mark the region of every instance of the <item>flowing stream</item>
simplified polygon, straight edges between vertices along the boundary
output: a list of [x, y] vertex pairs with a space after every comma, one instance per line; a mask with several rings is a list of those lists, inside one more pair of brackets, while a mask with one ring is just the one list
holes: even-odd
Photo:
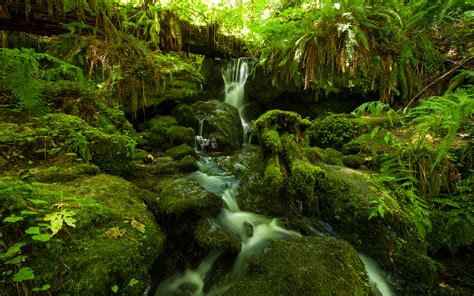
[[250, 58], [241, 58], [228, 61], [223, 67], [221, 71], [225, 87], [224, 89], [225, 93], [225, 102], [232, 105], [238, 109], [244, 131], [243, 138], [244, 145], [247, 142], [247, 133], [251, 127], [251, 123], [246, 121], [242, 115], [243, 111], [245, 95], [245, 84], [250, 73], [250, 70], [254, 63], [254, 60]]
[[[233, 268], [227, 276], [225, 282], [218, 287], [213, 287], [208, 291], [204, 290], [206, 277], [217, 259], [222, 252], [211, 252], [196, 269], [188, 269], [183, 272], [176, 274], [161, 282], [154, 296], [183, 295], [182, 287], [192, 287], [193, 293], [185, 295], [202, 296], [220, 295], [228, 287], [239, 280], [245, 274], [247, 258], [268, 245], [272, 240], [290, 237], [301, 237], [299, 233], [281, 227], [276, 218], [270, 218], [254, 213], [241, 210], [236, 199], [238, 194], [239, 180], [224, 171], [215, 163], [211, 157], [203, 157], [198, 162], [199, 170], [193, 173], [192, 177], [206, 190], [222, 197], [224, 205], [218, 217], [226, 229], [238, 235], [241, 241], [241, 250], [234, 262]], [[359, 255], [366, 268], [372, 290], [374, 295], [390, 296], [394, 295], [381, 270], [371, 258], [359, 253]], [[323, 235], [334, 236], [330, 225], [323, 224]], [[250, 226], [253, 231], [248, 231]]]
[[[270, 218], [257, 214], [249, 212], [241, 211], [237, 202], [236, 197], [238, 193], [239, 180], [223, 171], [218, 166], [210, 157], [204, 157], [198, 163], [199, 171], [194, 172], [192, 176], [202, 187], [211, 192], [220, 196], [224, 202], [224, 206], [218, 217], [224, 226], [230, 231], [238, 235], [241, 241], [241, 250], [237, 257], [230, 273], [227, 277], [227, 282], [223, 288], [215, 288], [205, 293], [204, 289], [205, 277], [220, 254], [219, 252], [212, 253], [194, 270], [189, 269], [182, 273], [172, 276], [160, 284], [155, 294], [156, 296], [169, 295], [180, 295], [180, 287], [184, 284], [194, 286], [194, 291], [193, 296], [208, 295], [217, 295], [227, 286], [237, 281], [244, 274], [246, 266], [245, 262], [247, 258], [262, 248], [268, 245], [272, 240], [295, 236], [301, 236], [299, 233], [285, 229], [279, 225], [277, 218]], [[251, 235], [248, 232], [248, 226], [252, 227]]]

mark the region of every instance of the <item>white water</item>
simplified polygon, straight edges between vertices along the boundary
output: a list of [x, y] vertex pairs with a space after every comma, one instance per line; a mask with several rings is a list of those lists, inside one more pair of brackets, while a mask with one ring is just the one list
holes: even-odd
[[231, 104], [239, 110], [239, 113], [242, 124], [244, 130], [243, 139], [244, 144], [248, 143], [247, 142], [247, 133], [250, 127], [251, 127], [251, 123], [244, 121], [246, 120], [242, 117], [245, 94], [245, 84], [250, 73], [250, 68], [253, 63], [253, 60], [248, 58], [241, 58], [237, 59], [231, 60], [225, 64], [221, 71], [224, 82], [225, 102]]
[[367, 274], [369, 278], [369, 283], [371, 287], [373, 294], [377, 296], [391, 296], [395, 295], [390, 286], [385, 279], [384, 273], [373, 259], [363, 254], [359, 253], [359, 256], [364, 264], [366, 269]]

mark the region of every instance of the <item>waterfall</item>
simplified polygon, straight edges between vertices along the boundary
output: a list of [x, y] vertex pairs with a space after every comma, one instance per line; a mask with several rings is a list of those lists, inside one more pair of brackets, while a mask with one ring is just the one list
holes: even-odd
[[247, 133], [251, 127], [250, 123], [245, 120], [242, 115], [245, 95], [245, 84], [250, 73], [250, 69], [255, 61], [249, 58], [240, 58], [238, 59], [230, 60], [224, 65], [221, 71], [224, 82], [225, 88], [224, 87], [225, 95], [225, 102], [232, 105], [238, 109], [244, 131], [243, 138], [243, 142], [247, 144]]

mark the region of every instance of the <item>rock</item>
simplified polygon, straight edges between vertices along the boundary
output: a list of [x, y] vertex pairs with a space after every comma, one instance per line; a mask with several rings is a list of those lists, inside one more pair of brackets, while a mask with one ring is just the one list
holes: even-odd
[[[110, 295], [112, 286], [117, 285], [125, 295], [141, 295], [148, 285], [149, 271], [153, 262], [162, 253], [165, 237], [154, 219], [153, 213], [149, 211], [143, 203], [142, 199], [147, 193], [137, 188], [130, 183], [119, 177], [101, 174], [96, 176], [81, 178], [69, 183], [53, 184], [29, 184], [11, 180], [0, 183], [0, 200], [4, 213], [20, 215], [23, 210], [30, 210], [29, 219], [20, 224], [4, 225], [2, 231], [13, 242], [24, 241], [27, 245], [21, 250], [25, 261], [21, 265], [30, 267], [34, 273], [34, 279], [23, 287], [42, 287], [45, 283], [51, 286], [47, 293], [53, 294], [90, 295]], [[39, 227], [39, 233], [52, 234], [51, 230], [41, 223], [53, 224], [53, 220], [47, 220], [48, 215], [64, 220], [58, 232], [47, 241], [33, 240], [32, 235], [26, 234], [25, 230], [31, 227]], [[3, 292], [15, 294], [16, 288], [2, 281], [0, 288]], [[134, 285], [128, 284], [136, 281]]]
[[0, 147], [15, 147], [15, 149], [10, 149], [3, 154], [13, 163], [22, 164], [59, 156], [64, 156], [80, 158], [99, 166], [101, 170], [114, 174], [125, 175], [129, 173], [133, 166], [132, 159], [134, 147], [136, 143], [135, 138], [117, 133], [109, 134], [91, 126], [78, 117], [59, 113], [54, 113], [38, 118], [30, 118], [28, 122], [21, 125], [4, 123], [0, 123]]
[[213, 100], [205, 102], [198, 102], [192, 105], [195, 118], [203, 120], [203, 138], [210, 139], [214, 138], [217, 142], [218, 147], [217, 148], [218, 151], [228, 151], [240, 149], [243, 139], [243, 129], [239, 114], [237, 109], [231, 105], [224, 102]]
[[239, 237], [235, 234], [229, 231], [224, 227], [220, 221], [214, 218], [202, 218], [198, 223], [195, 230], [195, 239], [201, 247], [207, 250], [229, 250], [235, 252], [239, 252], [241, 247], [241, 242]]
[[179, 162], [179, 167], [181, 171], [190, 172], [192, 172], [198, 170], [198, 166], [195, 158], [191, 155], [187, 155], [183, 157], [182, 157], [180, 161]]
[[165, 155], [166, 154], [172, 157], [173, 159], [178, 160], [182, 159], [184, 156], [188, 155], [195, 156], [196, 154], [195, 149], [185, 144], [184, 144], [174, 147], [173, 147], [165, 151]]
[[357, 169], [362, 165], [364, 164], [364, 159], [361, 157], [357, 155], [342, 155], [340, 159], [345, 166], [352, 168]]
[[[326, 173], [326, 177], [318, 180], [318, 193], [322, 219], [329, 222], [339, 236], [346, 240], [359, 250], [375, 259], [382, 267], [396, 274], [398, 282], [410, 293], [418, 293], [433, 286], [433, 281], [435, 277], [435, 270], [434, 263], [427, 255], [426, 243], [418, 239], [415, 222], [403, 210], [394, 194], [383, 188], [378, 188], [370, 181], [370, 174], [344, 167], [317, 163]], [[375, 207], [383, 202], [383, 218], [377, 218], [378, 213], [375, 218], [369, 219], [370, 211], [378, 211]]]
[[54, 165], [46, 167], [38, 167], [32, 168], [28, 170], [27, 179], [28, 181], [47, 182], [64, 182], [71, 181], [84, 176], [91, 175], [95, 175], [99, 173], [100, 169], [96, 165], [89, 163], [67, 163], [67, 165]]
[[221, 208], [222, 202], [220, 197], [207, 191], [191, 178], [189, 177], [174, 179], [174, 180], [165, 185], [161, 192], [151, 203], [150, 207], [156, 210], [158, 215], [164, 215], [174, 217], [196, 214], [202, 217], [205, 216], [212, 216], [218, 213], [219, 209]]
[[326, 238], [308, 237], [303, 237], [284, 240], [274, 240], [270, 246], [259, 254], [251, 256], [248, 261], [248, 267], [242, 279], [222, 294], [228, 296], [235, 295], [266, 295], [270, 296], [277, 295], [370, 295], [363, 265], [354, 249], [344, 241]]

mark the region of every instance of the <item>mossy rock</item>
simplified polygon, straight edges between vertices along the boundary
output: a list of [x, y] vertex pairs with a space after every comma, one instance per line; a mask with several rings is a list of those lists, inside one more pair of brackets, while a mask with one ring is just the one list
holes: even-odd
[[64, 165], [54, 165], [46, 167], [42, 166], [29, 169], [27, 175], [27, 181], [50, 182], [64, 182], [71, 181], [80, 177], [91, 175], [95, 175], [99, 173], [100, 169], [96, 165], [89, 163], [73, 163], [75, 162]]
[[280, 133], [287, 132], [295, 132], [300, 130], [300, 124], [302, 119], [300, 115], [294, 112], [288, 111], [284, 111], [277, 109], [268, 111], [263, 114], [255, 121], [254, 125], [257, 131], [263, 136], [263, 132], [270, 130], [274, 130]]
[[241, 246], [241, 242], [239, 237], [233, 233], [228, 231], [220, 221], [214, 218], [202, 218], [198, 223], [195, 230], [195, 238], [198, 243], [200, 247], [206, 250], [227, 250], [232, 251], [236, 253], [240, 251]]
[[76, 157], [92, 162], [104, 171], [116, 174], [124, 175], [128, 174], [133, 166], [132, 161], [134, 147], [136, 142], [133, 137], [117, 133], [107, 134], [89, 125], [83, 120], [75, 116], [58, 113], [54, 113], [38, 118], [29, 118], [28, 122], [22, 124], [6, 123], [0, 123], [0, 147], [9, 149], [2, 155], [13, 163], [22, 165], [40, 160], [51, 158], [75, 152]]
[[[112, 286], [117, 285], [125, 295], [142, 295], [148, 284], [149, 271], [153, 262], [162, 253], [165, 237], [154, 219], [153, 213], [149, 211], [143, 203], [142, 199], [147, 193], [137, 188], [130, 183], [119, 177], [107, 175], [99, 175], [91, 177], [84, 177], [68, 183], [55, 184], [37, 183], [29, 184], [13, 180], [0, 182], [0, 200], [2, 215], [7, 216], [14, 214], [21, 217], [22, 211], [29, 210], [29, 218], [16, 223], [5, 225], [2, 230], [7, 247], [19, 241], [28, 243], [22, 252], [26, 260], [23, 265], [31, 268], [34, 272], [34, 279], [24, 283], [24, 288], [31, 293], [31, 288], [48, 284], [52, 287], [47, 291], [52, 294], [91, 295], [110, 295]], [[48, 214], [63, 219], [68, 215], [75, 220], [66, 221], [55, 235], [46, 242], [35, 240], [23, 231], [31, 227], [39, 227], [41, 233], [52, 233], [49, 229], [41, 224], [49, 221], [44, 221]], [[0, 285], [1, 291], [17, 291], [14, 287], [3, 281]], [[76, 227], [70, 227], [72, 222]], [[135, 285], [128, 284], [136, 281]]]
[[220, 197], [207, 191], [191, 178], [189, 176], [172, 180], [163, 188], [161, 192], [151, 204], [151, 208], [156, 209], [158, 215], [165, 215], [174, 217], [189, 214], [197, 214], [200, 216], [212, 216], [218, 213], [219, 209], [221, 208], [222, 202]]
[[178, 146], [170, 148], [164, 152], [171, 157], [176, 160], [180, 160], [181, 159], [185, 156], [189, 155], [194, 156], [196, 155], [196, 153], [193, 147], [190, 146], [185, 144], [183, 144]]
[[185, 155], [184, 158], [183, 156], [179, 162], [179, 165], [180, 171], [188, 172], [192, 172], [198, 170], [198, 166], [195, 158], [191, 155]]
[[199, 123], [197, 119], [195, 118], [193, 110], [189, 105], [184, 104], [180, 104], [174, 108], [171, 112], [171, 115], [176, 118], [177, 124], [181, 126], [194, 128], [193, 129], [197, 132], [199, 132]]
[[147, 151], [140, 149], [134, 149], [133, 160], [143, 162], [145, 162], [148, 158], [149, 153]]
[[130, 176], [135, 179], [142, 178], [151, 178], [158, 175], [167, 174], [174, 174], [178, 173], [181, 169], [181, 165], [179, 161], [172, 159], [169, 155], [164, 157], [155, 157], [152, 163], [146, 164], [136, 164], [134, 168], [130, 173]]
[[[398, 280], [412, 293], [417, 293], [433, 285], [434, 276], [435, 272], [433, 262], [427, 255], [427, 249], [425, 243], [419, 240], [415, 231], [416, 227], [413, 220], [404, 212], [395, 196], [383, 188], [378, 188], [368, 181], [372, 177], [367, 173], [344, 167], [318, 163], [326, 172], [325, 178], [318, 180], [319, 201], [323, 220], [329, 221], [338, 235], [352, 244], [358, 249], [374, 258], [383, 268], [401, 276]], [[368, 219], [371, 211], [375, 211], [374, 205], [380, 204], [380, 197], [383, 197], [384, 212], [382, 217], [379, 212], [374, 219]], [[413, 253], [412, 258], [416, 257], [421, 259], [410, 268], [407, 253]]]
[[197, 102], [191, 106], [194, 113], [194, 118], [203, 120], [203, 132], [202, 136], [205, 138], [215, 138], [218, 146], [216, 150], [223, 151], [228, 151], [240, 149], [243, 139], [243, 129], [238, 110], [233, 106], [224, 102], [213, 100], [203, 102]]
[[187, 144], [185, 145], [193, 146], [195, 141], [195, 136], [194, 129], [189, 127], [177, 126], [173, 126], [169, 128], [168, 127], [167, 133], [171, 144], [174, 145]]
[[364, 164], [364, 159], [361, 157], [357, 155], [342, 155], [340, 159], [345, 166], [356, 169], [360, 167], [360, 166]]
[[344, 241], [326, 238], [308, 237], [303, 237], [284, 240], [274, 240], [271, 245], [260, 253], [249, 258], [247, 270], [244, 277], [223, 294], [227, 296], [254, 295], [262, 296], [287, 295], [305, 295], [309, 296], [318, 295], [370, 295], [369, 288], [364, 267], [356, 252], [349, 244]]
[[282, 149], [282, 145], [278, 131], [274, 130], [266, 130], [261, 136], [261, 142], [263, 149], [271, 153], [280, 153]]

